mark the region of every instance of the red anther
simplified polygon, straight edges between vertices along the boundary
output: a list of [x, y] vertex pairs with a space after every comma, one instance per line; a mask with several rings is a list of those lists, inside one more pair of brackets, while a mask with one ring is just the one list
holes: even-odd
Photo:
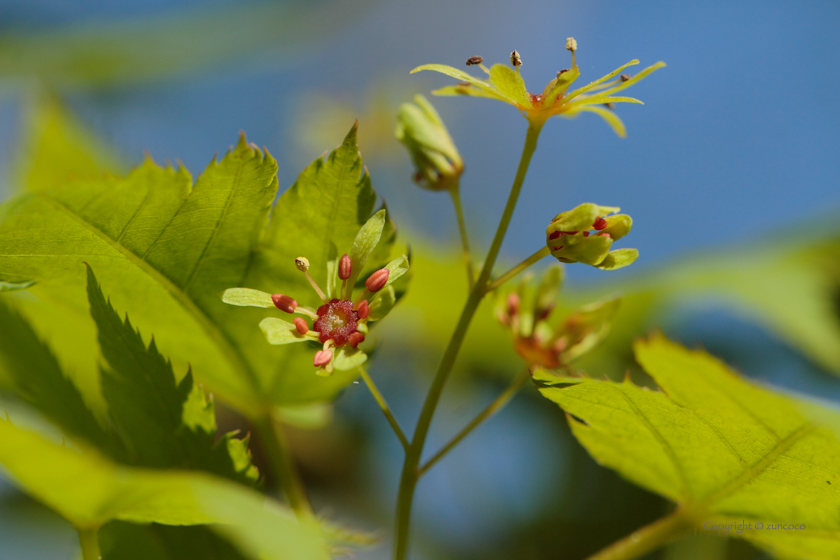
[[273, 302], [277, 308], [285, 312], [290, 314], [294, 312], [298, 305], [297, 301], [290, 297], [282, 294], [273, 294], [271, 297]]
[[333, 355], [332, 350], [321, 350], [316, 352], [314, 357], [313, 364], [316, 367], [320, 367], [325, 366], [331, 362]]
[[583, 233], [584, 237], [588, 237], [590, 234], [590, 232], [588, 231], [584, 231]]
[[293, 321], [297, 331], [299, 334], [304, 335], [309, 331], [308, 325], [304, 319], [300, 317], [296, 317]]
[[543, 308], [539, 310], [536, 317], [537, 321], [541, 321], [547, 319], [554, 309], [556, 304], [552, 301]]
[[365, 319], [369, 316], [370, 310], [369, 304], [367, 300], [362, 300], [357, 307], [357, 312], [359, 319]]
[[561, 246], [557, 247], [552, 247], [551, 250], [556, 251], [561, 250], [566, 246]]
[[364, 334], [360, 332], [354, 332], [348, 340], [348, 344], [355, 349], [360, 343], [364, 342], [365, 338]]
[[345, 253], [341, 258], [339, 262], [338, 269], [338, 275], [341, 280], [345, 280], [349, 278], [351, 274], [352, 266], [350, 257]]
[[563, 234], [559, 231], [554, 231], [549, 235], [549, 239], [555, 239], [561, 236]]
[[603, 232], [596, 235], [599, 236], [608, 238], [611, 238], [611, 236], [609, 233]]
[[509, 316], [514, 316], [518, 314], [520, 307], [521, 301], [519, 295], [515, 292], [511, 292], [507, 298], [507, 312]]
[[390, 274], [390, 269], [384, 268], [376, 271], [372, 274], [370, 276], [365, 283], [366, 288], [373, 293], [377, 292], [383, 288], [387, 282]]
[[593, 225], [593, 229], [597, 230], [601, 230], [605, 229], [608, 225], [608, 221], [604, 218], [602, 217], [598, 217], [595, 221]]

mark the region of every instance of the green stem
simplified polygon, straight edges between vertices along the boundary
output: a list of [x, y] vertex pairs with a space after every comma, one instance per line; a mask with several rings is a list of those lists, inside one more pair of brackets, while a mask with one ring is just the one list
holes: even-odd
[[505, 390], [454, 437], [437, 453], [422, 466], [418, 469], [418, 477], [422, 477], [427, 471], [465, 438], [477, 427], [482, 423], [504, 407], [513, 397], [530, 376], [530, 369], [526, 367], [516, 376]]
[[98, 529], [77, 529], [81, 547], [82, 557], [83, 560], [102, 560], [98, 539]]
[[453, 204], [456, 214], [461, 241], [463, 254], [466, 265], [467, 276], [468, 280], [468, 289], [473, 290], [475, 279], [472, 260], [469, 248], [468, 236], [460, 198], [458, 181], [456, 180], [455, 184], [448, 190], [452, 198]]
[[405, 450], [407, 452], [409, 445], [407, 438], [392, 413], [384, 398], [365, 368], [359, 367], [360, 373], [369, 390], [379, 406]]
[[292, 456], [289, 452], [288, 443], [282, 428], [269, 413], [253, 423], [259, 435], [271, 467], [275, 475], [276, 481], [287, 498], [289, 505], [300, 518], [313, 518], [314, 515]]
[[531, 158], [535, 150], [542, 123], [529, 125], [518, 169], [502, 216], [478, 279], [468, 297], [455, 330], [442, 358], [425, 400], [403, 467], [397, 502], [395, 528], [394, 560], [405, 560], [407, 553], [411, 511], [414, 493], [419, 475], [419, 465], [425, 442], [431, 423], [444, 386], [450, 374], [471, 321], [485, 293], [485, 289], [503, 241], [519, 196]]
[[673, 513], [654, 522], [634, 532], [591, 556], [586, 560], [632, 560], [656, 549], [674, 540], [692, 529], [693, 525], [690, 520], [680, 509]]
[[492, 282], [488, 284], [486, 291], [489, 292], [494, 290], [502, 285], [544, 257], [550, 254], [550, 250], [548, 246], [545, 246], [533, 254], [516, 266]]

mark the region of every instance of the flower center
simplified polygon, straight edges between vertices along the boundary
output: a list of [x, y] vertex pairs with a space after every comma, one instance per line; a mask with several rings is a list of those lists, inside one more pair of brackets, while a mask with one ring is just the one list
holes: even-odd
[[346, 300], [331, 299], [331, 301], [319, 307], [317, 311], [318, 319], [314, 322], [313, 329], [320, 333], [319, 341], [324, 343], [332, 339], [337, 347], [347, 343], [351, 335], [357, 331], [359, 317], [357, 311], [353, 310], [353, 302]]

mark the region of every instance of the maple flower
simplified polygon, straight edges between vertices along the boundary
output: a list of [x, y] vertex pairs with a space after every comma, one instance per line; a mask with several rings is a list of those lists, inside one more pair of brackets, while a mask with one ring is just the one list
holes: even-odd
[[222, 300], [226, 303], [239, 306], [274, 307], [286, 313], [299, 315], [291, 323], [275, 317], [264, 318], [260, 325], [269, 343], [277, 345], [308, 341], [322, 344], [321, 349], [315, 352], [313, 362], [319, 375], [330, 375], [334, 369], [349, 371], [367, 361], [367, 355], [358, 348], [368, 333], [368, 323], [383, 318], [393, 306], [396, 300], [395, 292], [391, 284], [408, 271], [408, 258], [404, 255], [371, 273], [359, 294], [354, 297], [353, 292], [356, 281], [368, 258], [379, 241], [385, 224], [385, 210], [380, 210], [362, 227], [355, 240], [350, 255], [346, 254], [327, 263], [328, 276], [327, 291], [323, 290], [309, 272], [311, 265], [307, 258], [298, 256], [293, 264], [305, 277], [323, 304], [316, 308], [299, 305], [291, 296], [284, 294], [272, 294], [248, 288], [230, 288], [223, 293]]
[[552, 255], [560, 261], [567, 263], [579, 262], [607, 270], [613, 270], [632, 264], [638, 257], [638, 249], [622, 249], [610, 250], [613, 242], [628, 234], [632, 226], [632, 218], [624, 214], [612, 214], [621, 208], [604, 206], [591, 203], [584, 203], [571, 210], [558, 214], [546, 229], [547, 245]]
[[498, 320], [510, 331], [516, 352], [531, 366], [540, 366], [551, 369], [567, 366], [570, 362], [595, 348], [609, 333], [611, 319], [619, 305], [619, 299], [611, 299], [581, 307], [553, 326], [550, 321], [562, 280], [562, 271], [558, 265], [547, 270], [536, 290], [530, 286], [530, 278], [525, 278], [516, 290], [505, 294], [500, 292], [496, 300], [495, 313]]
[[529, 92], [520, 73], [522, 58], [516, 50], [511, 53], [512, 67], [498, 63], [488, 69], [480, 62], [474, 62], [482, 57], [471, 57], [467, 62], [468, 66], [477, 65], [488, 75], [487, 81], [482, 80], [453, 67], [439, 64], [430, 64], [417, 67], [411, 73], [427, 70], [436, 71], [460, 80], [459, 84], [442, 88], [433, 92], [437, 95], [452, 96], [463, 95], [495, 99], [514, 105], [533, 124], [540, 126], [551, 116], [574, 118], [582, 112], [590, 112], [601, 116], [621, 138], [626, 136], [626, 130], [622, 121], [612, 110], [615, 103], [644, 103], [634, 98], [614, 95], [633, 85], [654, 71], [666, 65], [661, 61], [644, 69], [634, 76], [621, 73], [628, 67], [639, 64], [639, 60], [632, 60], [606, 75], [582, 87], [569, 91], [571, 85], [576, 81], [580, 74], [575, 55], [578, 43], [572, 38], [567, 38], [566, 49], [571, 52], [572, 61], [571, 68], [562, 70], [538, 93]]

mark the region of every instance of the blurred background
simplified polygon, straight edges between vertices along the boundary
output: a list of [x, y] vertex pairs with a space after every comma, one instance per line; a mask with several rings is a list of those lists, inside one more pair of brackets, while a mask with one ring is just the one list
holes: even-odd
[[[32, 153], [32, 135], [47, 106], [69, 119], [105, 152], [113, 172], [124, 173], [148, 154], [158, 162], [180, 161], [196, 176], [216, 153], [224, 153], [242, 131], [278, 158], [280, 187], [291, 185], [306, 164], [337, 145], [358, 118], [360, 150], [378, 191], [387, 201], [403, 240], [417, 251], [416, 276], [372, 371], [401, 423], [411, 431], [432, 371], [467, 292], [459, 283], [446, 293], [439, 284], [461, 274], [453, 212], [445, 195], [423, 191], [412, 184], [409, 159], [392, 136], [398, 104], [453, 80], [428, 73], [409, 76], [409, 69], [432, 61], [460, 67], [468, 56], [481, 55], [487, 63], [505, 62], [513, 48], [521, 52], [525, 82], [536, 92], [569, 62], [565, 37], [576, 37], [583, 84], [636, 57], [646, 66], [662, 59], [669, 65], [631, 89], [646, 105], [619, 106], [629, 137], [622, 141], [594, 114], [547, 123], [502, 253], [510, 265], [541, 247], [545, 226], [555, 214], [585, 201], [618, 206], [635, 219], [630, 242], [642, 255], [630, 270], [613, 273], [567, 266], [569, 302], [589, 301], [620, 286], [629, 299], [604, 350], [580, 366], [593, 375], [619, 374], [630, 365], [629, 341], [655, 324], [687, 345], [703, 345], [757, 381], [840, 403], [840, 241], [840, 33], [840, 4], [833, 2], [593, 2], [343, 1], [121, 0], [116, 1], [0, 0], [0, 198], [11, 196]], [[561, 411], [527, 387], [505, 411], [482, 427], [421, 482], [415, 507], [416, 559], [581, 559], [668, 511], [669, 504], [596, 465], [570, 435]], [[379, 531], [384, 545], [355, 553], [359, 559], [386, 559], [402, 450], [363, 385], [351, 385], [336, 402], [333, 421], [321, 430], [293, 430], [293, 443], [316, 508], [352, 526]], [[487, 99], [433, 98], [467, 164], [461, 192], [476, 255], [486, 250], [515, 172], [527, 125], [515, 109]], [[442, 403], [427, 449], [433, 452], [500, 391], [519, 366], [512, 350], [488, 342], [505, 339], [487, 310], [479, 320]], [[74, 558], [78, 547], [71, 527], [0, 479], [0, 560]], [[672, 559], [765, 558], [747, 543], [694, 535], [650, 557]]]

